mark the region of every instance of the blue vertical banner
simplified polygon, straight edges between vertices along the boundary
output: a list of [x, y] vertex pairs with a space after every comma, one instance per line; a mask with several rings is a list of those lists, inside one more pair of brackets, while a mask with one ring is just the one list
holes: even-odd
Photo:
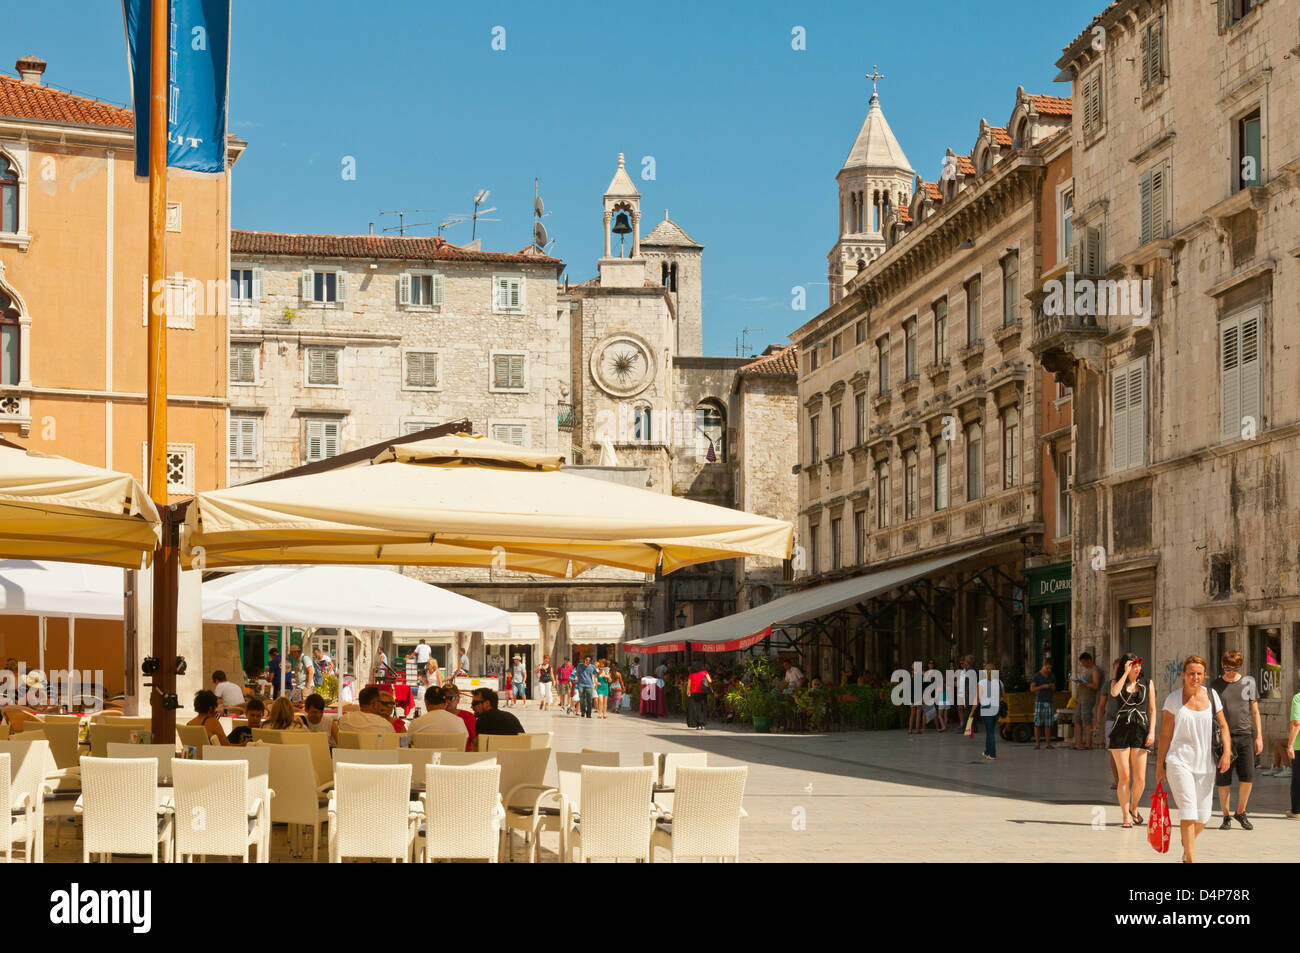
[[[168, 48], [168, 166], [202, 173], [220, 173], [226, 169], [226, 146], [230, 20], [230, 0], [167, 0], [170, 6]], [[135, 118], [136, 152], [136, 175], [147, 176], [150, 114], [151, 12], [152, 0], [123, 0]]]

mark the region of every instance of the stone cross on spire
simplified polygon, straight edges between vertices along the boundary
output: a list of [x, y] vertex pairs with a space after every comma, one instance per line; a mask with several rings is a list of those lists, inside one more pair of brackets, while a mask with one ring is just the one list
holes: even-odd
[[877, 83], [880, 78], [885, 78], [883, 74], [878, 74], [878, 67], [873, 63], [873, 73], [865, 75], [865, 78], [870, 79], [873, 83], [873, 98], [877, 97]]

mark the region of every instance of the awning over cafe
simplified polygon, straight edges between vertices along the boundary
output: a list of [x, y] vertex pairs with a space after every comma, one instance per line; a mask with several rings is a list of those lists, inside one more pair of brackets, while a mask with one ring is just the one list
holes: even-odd
[[569, 643], [576, 645], [617, 643], [623, 641], [625, 633], [625, 621], [622, 613], [617, 611], [605, 611], [583, 612], [571, 611], [566, 614], [566, 619]]
[[728, 652], [747, 649], [771, 634], [774, 626], [795, 624], [830, 614], [838, 610], [850, 607], [958, 563], [980, 555], [996, 547], [984, 547], [853, 577], [796, 592], [759, 606], [723, 618], [625, 643], [625, 649], [649, 654], [678, 651]]
[[509, 612], [510, 631], [506, 633], [482, 633], [482, 640], [485, 645], [494, 645], [540, 643], [541, 635], [541, 626], [540, 619], [537, 613], [524, 612]]

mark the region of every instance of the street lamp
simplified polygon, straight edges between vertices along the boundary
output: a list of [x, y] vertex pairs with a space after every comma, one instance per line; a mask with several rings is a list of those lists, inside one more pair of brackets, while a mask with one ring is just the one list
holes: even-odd
[[676, 627], [680, 629], [685, 627], [687, 622], [687, 616], [684, 608], [679, 608], [675, 618], [676, 622]]

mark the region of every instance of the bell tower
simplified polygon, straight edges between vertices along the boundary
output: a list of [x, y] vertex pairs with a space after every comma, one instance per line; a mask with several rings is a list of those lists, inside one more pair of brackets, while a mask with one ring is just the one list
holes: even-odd
[[616, 171], [603, 197], [604, 254], [599, 263], [600, 282], [603, 287], [614, 288], [643, 287], [646, 267], [640, 249], [640, 196], [625, 168], [625, 155], [620, 152]]

